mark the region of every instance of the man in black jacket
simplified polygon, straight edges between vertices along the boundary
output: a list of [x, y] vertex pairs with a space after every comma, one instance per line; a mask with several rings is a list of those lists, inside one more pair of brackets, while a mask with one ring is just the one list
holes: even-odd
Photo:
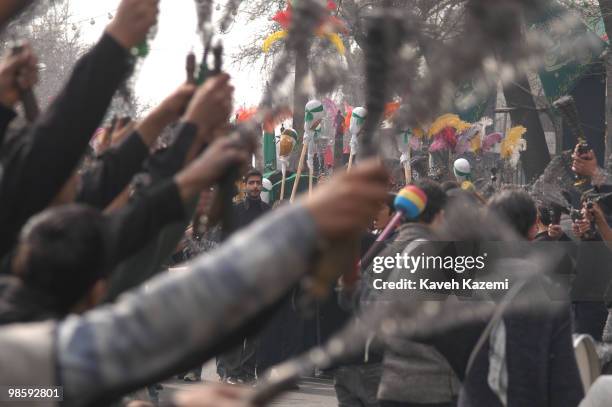
[[[571, 331], [572, 326], [568, 304], [561, 302], [555, 304], [552, 300], [550, 310], [534, 310], [527, 312], [506, 314], [496, 322], [487, 339], [476, 353], [470, 370], [464, 380], [459, 403], [459, 407], [486, 406], [577, 406], [584, 394], [573, 350]], [[507, 190], [496, 195], [489, 201], [489, 214], [507, 223], [522, 239], [531, 240], [535, 237], [537, 212], [535, 203], [526, 192], [514, 190]], [[539, 287], [548, 287], [547, 278], [542, 278], [533, 285]], [[546, 295], [543, 289], [541, 295]]]
[[91, 136], [100, 124], [115, 92], [131, 70], [133, 59], [130, 49], [145, 40], [149, 29], [156, 23], [158, 11], [158, 0], [122, 0], [117, 13], [96, 46], [79, 60], [69, 81], [50, 107], [32, 126], [4, 143], [0, 149], [0, 234], [0, 256], [7, 255], [15, 243], [19, 230], [31, 216], [47, 207], [63, 186], [73, 172], [87, 147]]
[[[217, 359], [217, 372], [221, 378], [231, 384], [251, 382], [256, 378], [256, 355], [257, 341], [253, 338], [245, 338], [242, 345], [230, 352], [220, 355]], [[246, 196], [243, 202], [235, 204], [232, 209], [232, 215], [233, 223], [228, 230], [222, 230], [224, 240], [238, 230], [245, 227], [270, 210], [270, 206], [261, 200], [261, 196], [263, 176], [261, 172], [252, 169], [245, 175], [243, 179], [246, 186]]]

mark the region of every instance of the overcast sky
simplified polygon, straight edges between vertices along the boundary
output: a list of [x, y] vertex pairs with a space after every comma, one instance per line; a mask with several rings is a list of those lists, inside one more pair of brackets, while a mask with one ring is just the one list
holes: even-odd
[[[201, 52], [201, 43], [196, 31], [197, 24], [194, 0], [161, 0], [158, 33], [152, 46], [151, 53], [146, 59], [138, 76], [136, 92], [144, 102], [155, 104], [161, 100], [185, 80], [185, 57], [192, 48], [198, 56]], [[257, 104], [261, 96], [262, 79], [258, 69], [253, 67], [239, 69], [231, 64], [229, 55], [237, 51], [237, 46], [249, 38], [258, 27], [242, 23], [223, 39], [227, 54], [223, 66], [233, 76], [233, 83], [236, 88], [235, 99], [236, 106], [249, 106]], [[104, 0], [100, 1], [84, 0], [70, 0], [74, 20], [81, 30], [83, 42], [88, 43], [95, 42], [108, 22], [108, 13], [114, 13], [120, 0]], [[93, 26], [89, 20], [93, 18], [96, 22]], [[216, 16], [221, 12], [215, 12]]]

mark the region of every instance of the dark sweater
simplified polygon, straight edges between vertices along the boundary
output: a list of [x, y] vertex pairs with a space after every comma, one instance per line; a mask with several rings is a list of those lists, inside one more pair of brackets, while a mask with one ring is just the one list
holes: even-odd
[[0, 103], [0, 147], [2, 144], [9, 125], [12, 120], [16, 117], [15, 111], [7, 107]]
[[0, 257], [6, 255], [11, 249], [21, 228], [31, 216], [46, 208], [74, 171], [89, 142], [92, 135], [103, 119], [114, 93], [129, 72], [132, 58], [129, 52], [121, 46], [110, 36], [104, 35], [96, 46], [79, 60], [69, 81], [51, 106], [36, 122], [32, 127], [5, 141], [0, 152], [0, 230]]
[[123, 190], [129, 183], [134, 175], [142, 169], [143, 162], [149, 154], [149, 149], [138, 132], [134, 131], [130, 136], [119, 145], [108, 150], [97, 159], [92, 167], [85, 171], [81, 177], [81, 186], [76, 197], [76, 202], [83, 203], [102, 209], [109, 205]]
[[[553, 315], [508, 316], [503, 318], [506, 328], [506, 359], [508, 375], [508, 389], [507, 393], [508, 407], [577, 407], [584, 395], [583, 390], [573, 350], [570, 313], [567, 307], [562, 307]], [[489, 344], [487, 340], [478, 353], [471, 370], [464, 381], [459, 403], [459, 407], [503, 407], [498, 398], [491, 390], [487, 382], [489, 367]]]
[[270, 210], [270, 206], [260, 199], [253, 199], [248, 197], [243, 201], [232, 206], [232, 221], [231, 230], [223, 230], [223, 240], [225, 240], [235, 232], [245, 227]]

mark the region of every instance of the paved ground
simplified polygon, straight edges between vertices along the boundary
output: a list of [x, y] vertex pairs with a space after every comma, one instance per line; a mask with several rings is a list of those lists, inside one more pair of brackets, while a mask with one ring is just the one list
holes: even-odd
[[[328, 407], [337, 406], [333, 385], [331, 380], [326, 379], [308, 378], [304, 378], [299, 385], [301, 389], [289, 392], [271, 405], [281, 407], [289, 406], [312, 407]], [[170, 399], [171, 395], [175, 392], [181, 390], [188, 390], [198, 384], [192, 383], [188, 383], [178, 380], [170, 380], [163, 383], [164, 389], [160, 394], [160, 401], [164, 402]], [[215, 373], [213, 365], [206, 365], [203, 371], [203, 382], [217, 382], [218, 378]]]

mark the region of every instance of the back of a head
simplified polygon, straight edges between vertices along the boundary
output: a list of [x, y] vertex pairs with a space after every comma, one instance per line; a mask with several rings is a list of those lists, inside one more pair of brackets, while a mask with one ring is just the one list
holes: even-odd
[[537, 218], [537, 211], [535, 202], [527, 192], [520, 190], [512, 189], [506, 190], [496, 194], [489, 200], [488, 207], [491, 215], [500, 217], [504, 221], [514, 228], [522, 237], [529, 238], [529, 232], [535, 223]]
[[422, 179], [415, 183], [414, 185], [420, 188], [427, 195], [427, 205], [417, 220], [424, 223], [429, 224], [433, 221], [438, 213], [443, 209], [446, 204], [446, 196], [439, 183], [428, 179]]
[[104, 278], [107, 270], [105, 266], [106, 252], [104, 225], [104, 216], [97, 210], [81, 205], [72, 204], [47, 210], [35, 216], [22, 229], [16, 257], [13, 264], [13, 270], [24, 282], [28, 286], [46, 294], [57, 307], [56, 312], [67, 313], [82, 299], [99, 279]]

